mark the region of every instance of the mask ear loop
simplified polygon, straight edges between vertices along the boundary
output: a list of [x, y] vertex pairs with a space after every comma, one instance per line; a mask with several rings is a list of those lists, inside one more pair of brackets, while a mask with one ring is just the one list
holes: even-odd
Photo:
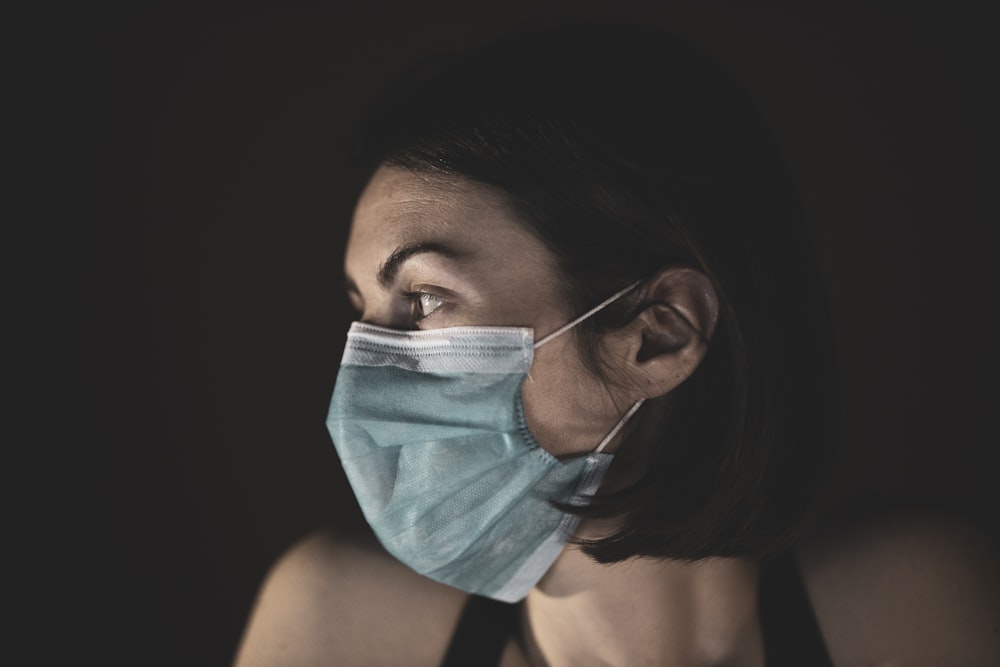
[[[642, 281], [635, 282], [604, 300], [599, 304], [573, 320], [535, 342], [533, 347], [538, 348], [559, 336], [604, 308], [638, 286]], [[601, 453], [635, 413], [643, 403], [645, 399], [638, 399], [622, 417], [608, 434], [598, 444], [593, 453]]]
[[578, 317], [549, 334], [534, 343], [534, 347], [538, 348], [557, 337], [604, 308], [619, 298], [639, 285], [643, 281], [636, 281], [636, 282], [614, 294], [599, 304]]
[[595, 449], [593, 453], [601, 453], [604, 449], [619, 432], [627, 422], [635, 413], [643, 403], [645, 399], [638, 399], [633, 405], [617, 423], [613, 428], [602, 440]]

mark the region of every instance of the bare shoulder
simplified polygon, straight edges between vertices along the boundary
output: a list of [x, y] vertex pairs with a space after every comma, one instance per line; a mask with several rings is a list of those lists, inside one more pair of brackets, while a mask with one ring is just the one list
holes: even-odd
[[855, 516], [837, 519], [800, 547], [798, 554], [804, 581], [831, 657], [836, 665], [975, 665], [1000, 664], [1000, 560], [997, 545], [987, 532], [959, 515], [938, 511], [884, 511], [862, 518]]
[[339, 537], [328, 531], [316, 532], [289, 549], [273, 566], [262, 586], [245, 632], [235, 664], [239, 667], [286, 665], [333, 665], [366, 664], [415, 666], [440, 664], [465, 599], [465, 594], [416, 574], [385, 553], [375, 541]]

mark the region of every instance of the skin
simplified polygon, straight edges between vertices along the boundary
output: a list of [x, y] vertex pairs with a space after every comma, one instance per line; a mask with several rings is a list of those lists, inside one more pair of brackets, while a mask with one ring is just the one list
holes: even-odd
[[[350, 297], [364, 322], [401, 329], [475, 325], [533, 327], [538, 339], [579, 315], [566, 308], [554, 259], [542, 243], [518, 221], [497, 190], [459, 179], [432, 177], [385, 166], [376, 172], [357, 204], [345, 260]], [[763, 665], [765, 659], [756, 608], [757, 567], [751, 560], [713, 558], [695, 563], [642, 559], [600, 566], [572, 545], [567, 547], [521, 606], [521, 632], [507, 644], [502, 662], [505, 667], [591, 665]], [[959, 655], [962, 661], [943, 660], [940, 664], [985, 664], [983, 656], [1000, 656], [997, 636], [999, 594], [988, 544], [925, 525], [918, 517], [889, 535], [848, 525], [827, 531], [829, 544], [815, 543], [802, 558], [805, 582], [835, 664], [939, 664], [926, 658]], [[365, 540], [342, 538], [327, 532], [314, 535], [289, 551], [274, 567], [263, 587], [236, 660], [237, 666], [346, 664], [439, 665], [466, 598], [461, 592], [417, 575]], [[603, 339], [601, 353], [617, 370], [612, 384], [591, 373], [581, 361], [573, 329], [538, 350], [522, 393], [528, 424], [540, 445], [558, 457], [590, 452], [635, 401], [667, 394], [692, 373], [705, 354], [705, 344], [675, 314], [674, 308], [701, 331], [711, 333], [717, 317], [718, 301], [706, 277], [692, 270], [667, 268], [646, 281], [644, 301], [652, 304], [623, 329]], [[591, 538], [605, 534], [611, 526], [585, 521], [578, 533]], [[868, 610], [860, 632], [858, 608]], [[893, 604], [895, 590], [911, 592]], [[958, 578], [964, 583], [958, 590], [948, 584]], [[906, 567], [896, 567], [905, 548]]]
[[[460, 180], [414, 174], [401, 169], [380, 168], [358, 201], [348, 243], [345, 264], [349, 295], [363, 322], [401, 329], [476, 325], [533, 327], [538, 340], [579, 315], [567, 308], [553, 256], [532, 233], [519, 223], [500, 193], [489, 187]], [[636, 400], [664, 394], [684, 380], [698, 364], [706, 348], [666, 307], [653, 307], [624, 330], [605, 339], [604, 358], [621, 371], [628, 385], [610, 384], [589, 372], [581, 361], [573, 329], [538, 349], [523, 394], [527, 422], [540, 445], [558, 457], [591, 451]], [[715, 295], [705, 277], [687, 269], [665, 272], [653, 287], [704, 330], [712, 330], [716, 316]], [[395, 252], [415, 244], [447, 245], [448, 253], [430, 251], [411, 255], [398, 266], [389, 285], [379, 283], [379, 270]], [[684, 341], [668, 355], [657, 355], [655, 348], [675, 341], [679, 335]]]
[[[429, 179], [400, 170], [379, 170], [359, 200], [350, 234], [345, 261], [350, 297], [363, 322], [401, 329], [476, 325], [533, 327], [536, 332], [549, 333], [572, 318], [551, 278], [555, 271], [552, 257], [524, 227], [513, 222], [500, 197], [483, 187]], [[597, 445], [594, 434], [609, 431], [627, 407], [628, 398], [609, 395], [583, 368], [579, 359], [566, 354], [573, 337], [565, 334], [539, 349], [523, 394], [526, 416], [533, 433], [555, 455], [567, 455]], [[377, 271], [398, 248], [415, 243], [446, 245], [456, 253], [452, 258], [438, 252], [416, 253], [403, 261], [389, 286], [378, 284]], [[411, 293], [427, 294], [422, 300]]]

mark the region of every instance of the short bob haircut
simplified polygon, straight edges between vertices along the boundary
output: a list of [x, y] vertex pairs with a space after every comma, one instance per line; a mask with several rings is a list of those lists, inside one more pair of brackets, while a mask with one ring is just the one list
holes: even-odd
[[[694, 560], [711, 556], [767, 556], [788, 547], [801, 533], [825, 480], [833, 434], [832, 358], [822, 289], [787, 176], [767, 127], [738, 85], [717, 65], [678, 39], [637, 27], [566, 23], [526, 26], [487, 47], [423, 62], [390, 87], [366, 118], [356, 158], [363, 177], [383, 163], [422, 173], [469, 179], [500, 189], [520, 219], [553, 251], [563, 272], [568, 304], [581, 313], [618, 290], [670, 266], [692, 267], [709, 276], [720, 298], [720, 318], [703, 362], [688, 380], [666, 396], [646, 402], [629, 426], [619, 456], [640, 472], [614, 490], [601, 492], [588, 507], [570, 510], [586, 517], [619, 517], [618, 531], [602, 539], [584, 542], [584, 550], [601, 563], [641, 556]], [[612, 383], [615, 371], [597, 355], [599, 336], [624, 325], [644, 306], [641, 287], [577, 328], [589, 368]]]

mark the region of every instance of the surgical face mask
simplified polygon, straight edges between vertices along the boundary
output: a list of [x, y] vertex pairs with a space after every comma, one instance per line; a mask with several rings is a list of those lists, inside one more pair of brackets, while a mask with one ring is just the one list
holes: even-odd
[[583, 506], [597, 490], [613, 456], [602, 451], [642, 403], [637, 401], [590, 454], [561, 462], [539, 446], [526, 424], [520, 390], [532, 363], [534, 348], [549, 342], [635, 287], [631, 286], [536, 343], [531, 328], [495, 327], [459, 327], [417, 331], [401, 331], [360, 323], [351, 325], [326, 424], [364, 515], [382, 544], [393, 556], [419, 573], [462, 590], [507, 602], [521, 601], [553, 563], [576, 528], [580, 518], [553, 507], [553, 502]]

